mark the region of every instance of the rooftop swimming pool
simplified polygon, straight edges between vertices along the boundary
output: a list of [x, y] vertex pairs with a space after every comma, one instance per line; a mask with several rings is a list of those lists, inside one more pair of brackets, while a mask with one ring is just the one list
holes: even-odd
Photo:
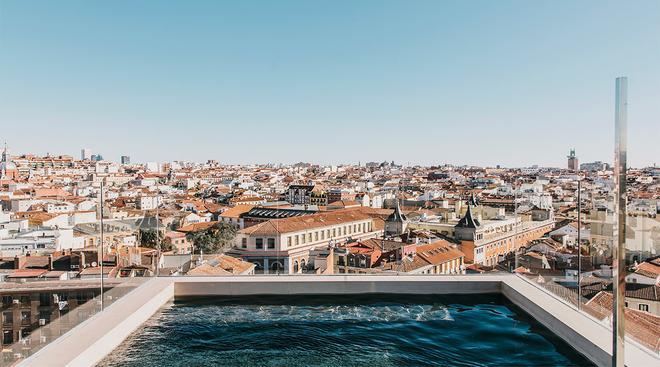
[[380, 295], [308, 296], [269, 296], [178, 300], [155, 315], [101, 362], [98, 366], [194, 366], [201, 365], [236, 366], [479, 366], [593, 366], [591, 362], [500, 295], [450, 295], [444, 296]]

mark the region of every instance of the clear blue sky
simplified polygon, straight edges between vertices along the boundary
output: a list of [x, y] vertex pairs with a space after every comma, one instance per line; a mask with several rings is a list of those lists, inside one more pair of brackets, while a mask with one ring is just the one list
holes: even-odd
[[563, 166], [568, 149], [575, 146], [581, 161], [613, 159], [614, 77], [629, 76], [629, 161], [635, 166], [660, 162], [660, 1], [503, 1], [378, 0], [220, 1], [173, 0], [51, 1], [0, 0], [0, 140], [7, 140], [15, 154], [24, 152], [78, 155], [83, 146], [116, 161], [124, 153], [136, 161], [197, 160], [216, 159], [228, 163], [281, 162], [353, 163], [380, 160], [429, 164], [443, 163], [518, 166], [533, 164]]

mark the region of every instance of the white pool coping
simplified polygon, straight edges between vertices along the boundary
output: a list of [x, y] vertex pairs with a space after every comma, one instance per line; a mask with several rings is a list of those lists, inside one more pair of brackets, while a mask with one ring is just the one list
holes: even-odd
[[[265, 295], [280, 294], [355, 294], [384, 293], [409, 294], [468, 294], [501, 293], [515, 304], [599, 366], [609, 366], [611, 362], [611, 330], [605, 325], [582, 313], [576, 312], [574, 308], [560, 299], [549, 295], [546, 291], [513, 274], [442, 276], [432, 275], [380, 276], [358, 275], [340, 275], [322, 276], [316, 275], [221, 277], [165, 277], [151, 279], [110, 306], [104, 311], [93, 316], [21, 362], [17, 366], [94, 366], [118, 346], [166, 303], [177, 297]], [[627, 341], [625, 357], [627, 367], [660, 365], [660, 359], [632, 341]]]

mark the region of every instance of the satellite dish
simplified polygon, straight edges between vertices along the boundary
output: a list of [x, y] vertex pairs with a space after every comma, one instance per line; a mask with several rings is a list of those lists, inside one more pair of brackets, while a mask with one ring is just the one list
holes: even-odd
[[98, 265], [97, 262], [92, 262], [91, 266], [92, 264], [92, 267], [96, 267]]

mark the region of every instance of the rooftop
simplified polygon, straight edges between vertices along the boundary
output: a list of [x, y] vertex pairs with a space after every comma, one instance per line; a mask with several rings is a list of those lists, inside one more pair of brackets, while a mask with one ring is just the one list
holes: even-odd
[[[176, 277], [153, 278], [102, 312], [70, 331], [67, 338], [58, 338], [21, 362], [18, 366], [51, 365], [93, 365], [113, 350], [129, 335], [156, 312], [160, 307], [174, 298], [251, 295], [358, 294], [382, 293], [389, 294], [462, 294], [500, 293], [596, 364], [605, 365], [610, 364], [611, 331], [607, 325], [586, 314], [577, 312], [574, 307], [520, 276], [509, 274], [492, 275], [454, 276], [352, 276], [348, 275], [336, 276]], [[630, 367], [656, 365], [658, 357], [648, 352], [632, 340], [626, 340], [626, 365]]]

